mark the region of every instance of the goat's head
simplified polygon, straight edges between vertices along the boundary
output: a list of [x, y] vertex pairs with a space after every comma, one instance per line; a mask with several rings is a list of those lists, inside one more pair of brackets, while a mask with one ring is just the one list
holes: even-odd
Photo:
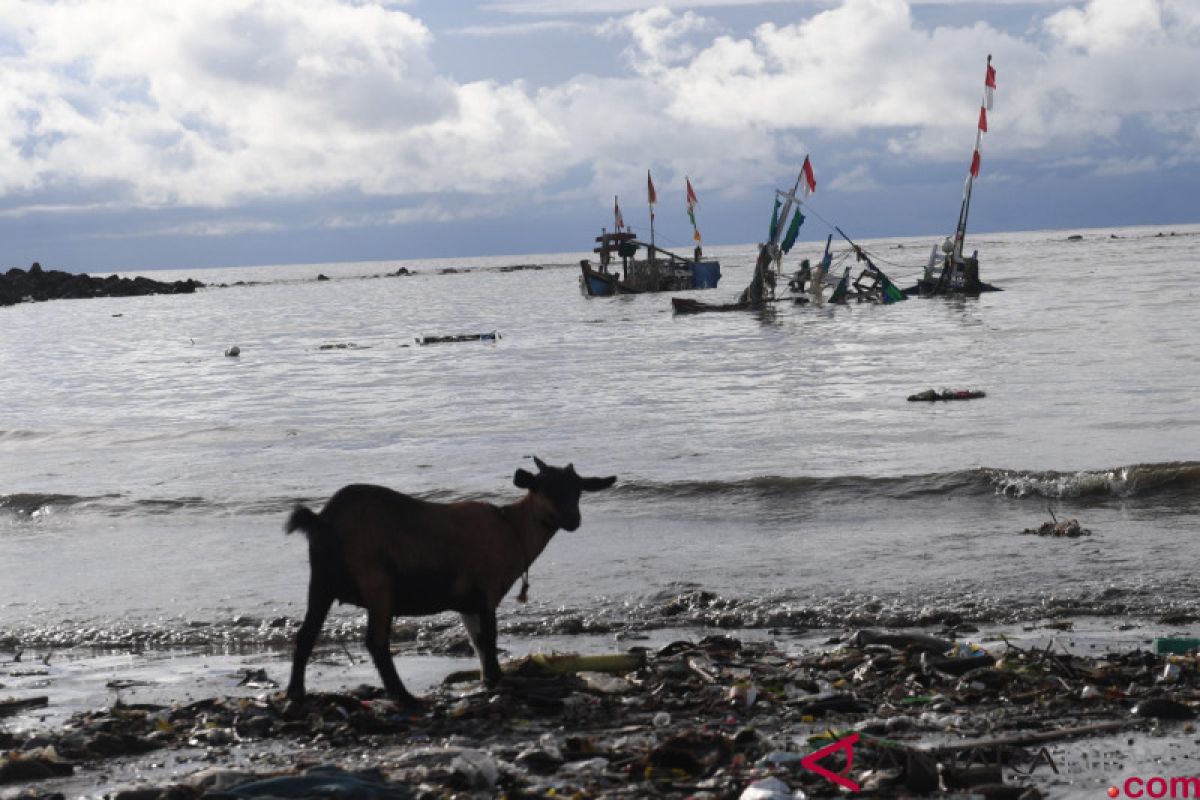
[[553, 507], [556, 517], [555, 524], [568, 531], [575, 531], [581, 523], [579, 500], [583, 491], [598, 491], [612, 486], [616, 480], [616, 476], [600, 478], [578, 476], [572, 464], [559, 468], [547, 465], [535, 456], [533, 460], [539, 472], [535, 475], [523, 469], [516, 470], [513, 484], [543, 498]]

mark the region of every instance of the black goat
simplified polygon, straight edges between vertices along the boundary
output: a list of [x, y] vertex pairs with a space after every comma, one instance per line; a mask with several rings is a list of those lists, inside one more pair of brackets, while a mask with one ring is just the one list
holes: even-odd
[[459, 612], [479, 658], [485, 683], [490, 687], [499, 682], [496, 607], [560, 528], [574, 532], [581, 523], [579, 504], [582, 491], [598, 491], [612, 486], [617, 477], [587, 478], [579, 476], [572, 465], [559, 469], [534, 458], [538, 473], [517, 469], [512, 482], [528, 492], [524, 497], [503, 507], [476, 501], [436, 503], [413, 498], [384, 487], [360, 484], [345, 486], [332, 497], [319, 514], [297, 505], [286, 525], [287, 533], [303, 529], [309, 540], [311, 573], [306, 616], [297, 636], [288, 697], [299, 700], [305, 693], [305, 667], [333, 601], [363, 606], [368, 612], [366, 645], [390, 698], [409, 705], [420, 703], [403, 685], [390, 655], [389, 642], [392, 617], [400, 615], [426, 615], [451, 610]]

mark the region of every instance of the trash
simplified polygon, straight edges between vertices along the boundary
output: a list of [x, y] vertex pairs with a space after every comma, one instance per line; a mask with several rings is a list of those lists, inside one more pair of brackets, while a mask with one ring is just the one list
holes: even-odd
[[472, 334], [448, 335], [422, 336], [415, 337], [416, 343], [422, 345], [441, 343], [461, 342], [472, 341], [496, 341], [502, 338], [498, 332], [494, 330], [489, 332]]
[[356, 773], [348, 772], [334, 766], [323, 765], [314, 767], [301, 775], [284, 776], [258, 779], [219, 791], [209, 791], [203, 796], [208, 800], [247, 800], [254, 798], [340, 797], [345, 798], [369, 797], [375, 800], [410, 800], [414, 797], [406, 787], [388, 783], [377, 770], [366, 770]]
[[1153, 646], [1155, 655], [1176, 654], [1185, 654], [1200, 649], [1200, 638], [1188, 637], [1159, 637], [1154, 639]]
[[29, 698], [17, 699], [11, 698], [6, 700], [0, 701], [0, 716], [5, 716], [17, 714], [30, 709], [47, 706], [49, 701], [48, 696], [38, 696]]
[[584, 671], [577, 674], [584, 682], [588, 688], [603, 694], [625, 694], [633, 688], [629, 682], [622, 678], [600, 672]]
[[1137, 716], [1156, 719], [1177, 720], [1190, 720], [1196, 718], [1196, 711], [1192, 707], [1168, 698], [1152, 698], [1139, 703], [1133, 708], [1131, 713]]
[[752, 782], [739, 796], [739, 800], [795, 800], [805, 798], [805, 793], [799, 789], [794, 795], [790, 786], [775, 776]]
[[[1200, 711], [1200, 676], [1195, 657], [1132, 651], [1076, 655], [1059, 646], [1022, 648], [1006, 641], [964, 641], [903, 630], [865, 630], [803, 650], [788, 649], [776, 639], [741, 641], [725, 635], [673, 642], [659, 649], [597, 655], [539, 654], [504, 664], [504, 678], [496, 688], [441, 686], [430, 689], [427, 708], [415, 713], [403, 710], [372, 685], [342, 693], [312, 693], [297, 702], [273, 691], [254, 697], [206, 698], [169, 706], [114, 704], [111, 708], [75, 714], [59, 731], [0, 735], [0, 779], [29, 782], [49, 778], [77, 763], [114, 773], [128, 768], [105, 761], [159, 747], [161, 763], [191, 746], [206, 748], [201, 758], [215, 764], [254, 764], [257, 751], [319, 754], [348, 763], [386, 765], [388, 782], [364, 773], [314, 771], [214, 778], [206, 790], [228, 799], [286, 795], [289, 786], [304, 797], [317, 794], [315, 779], [333, 780], [345, 799], [369, 791], [393, 799], [429, 792], [517, 796], [802, 798], [801, 785], [824, 797], [837, 791], [803, 763], [807, 754], [855, 738], [836, 756], [824, 755], [822, 765], [880, 796], [916, 796], [937, 791], [939, 771], [946, 791], [995, 797], [1018, 796], [1031, 781], [1001, 783], [994, 764], [979, 765], [978, 753], [1003, 751], [1006, 764], [1026, 770], [1047, 743], [1149, 729], [1151, 720], [1190, 720]], [[237, 675], [255, 683], [267, 676], [252, 666]], [[199, 776], [186, 789], [196, 797]]]
[[499, 778], [499, 769], [493, 757], [486, 752], [468, 749], [461, 752], [455, 757], [450, 766], [453, 771], [455, 777], [459, 778], [467, 788], [487, 789], [495, 785]]
[[943, 389], [939, 392], [933, 389], [930, 389], [908, 396], [907, 401], [934, 401], [965, 400], [981, 398], [986, 396], [985, 391], [974, 389]]
[[1091, 535], [1091, 531], [1082, 527], [1077, 519], [1065, 519], [1060, 522], [1054, 514], [1052, 509], [1048, 509], [1053, 521], [1043, 523], [1037, 528], [1028, 528], [1023, 530], [1022, 534], [1035, 534], [1041, 536], [1052, 536], [1072, 538], [1087, 535]]

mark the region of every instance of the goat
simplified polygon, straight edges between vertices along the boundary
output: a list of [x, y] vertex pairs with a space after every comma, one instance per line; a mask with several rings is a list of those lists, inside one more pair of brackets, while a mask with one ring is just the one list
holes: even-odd
[[426, 615], [453, 610], [460, 614], [478, 658], [484, 682], [491, 689], [499, 682], [496, 609], [519, 576], [526, 575], [520, 600], [524, 600], [529, 567], [560, 528], [574, 532], [581, 523], [579, 504], [582, 491], [598, 491], [612, 486], [617, 477], [581, 478], [571, 464], [559, 469], [534, 458], [538, 474], [516, 469], [513, 485], [528, 491], [522, 498], [503, 507], [476, 501], [437, 503], [417, 499], [381, 486], [352, 484], [337, 491], [319, 513], [297, 504], [286, 524], [287, 533], [300, 529], [308, 536], [311, 571], [306, 614], [296, 639], [292, 671], [286, 696], [297, 701], [305, 696], [305, 667], [334, 600], [366, 608], [368, 616], [365, 644], [390, 698], [411, 707], [421, 703], [405, 689], [388, 650], [392, 617], [400, 615]]

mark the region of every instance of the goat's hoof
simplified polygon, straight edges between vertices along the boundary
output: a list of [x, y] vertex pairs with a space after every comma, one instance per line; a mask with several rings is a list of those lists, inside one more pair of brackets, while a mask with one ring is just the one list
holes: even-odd
[[391, 697], [392, 701], [402, 708], [411, 713], [423, 713], [431, 708], [433, 705], [432, 701], [409, 694], [404, 695]]

